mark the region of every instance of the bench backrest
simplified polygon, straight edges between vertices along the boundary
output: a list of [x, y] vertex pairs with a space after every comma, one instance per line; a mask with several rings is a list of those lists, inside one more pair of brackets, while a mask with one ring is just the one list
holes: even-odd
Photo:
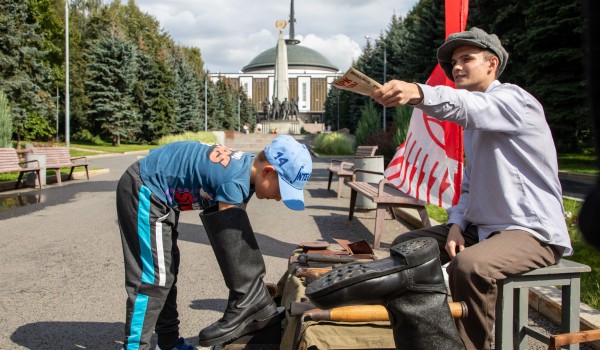
[[0, 148], [0, 172], [7, 172], [20, 171], [21, 168], [19, 164], [20, 161], [16, 152], [16, 149], [12, 148]]
[[355, 156], [357, 157], [374, 156], [378, 148], [378, 146], [358, 146], [356, 151]]
[[34, 154], [42, 154], [46, 156], [46, 167], [50, 167], [60, 165], [68, 165], [72, 163], [68, 147], [34, 147], [32, 150]]

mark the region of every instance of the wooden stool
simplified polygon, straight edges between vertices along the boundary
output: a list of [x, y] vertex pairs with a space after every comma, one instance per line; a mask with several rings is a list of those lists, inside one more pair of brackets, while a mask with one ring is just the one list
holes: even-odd
[[[503, 280], [498, 280], [498, 297], [496, 305], [495, 338], [495, 350], [517, 349], [522, 350], [527, 349], [527, 337], [530, 336], [546, 344], [550, 344], [550, 337], [544, 335], [528, 326], [528, 307], [529, 287], [555, 286], [562, 285], [561, 331], [565, 333], [579, 332], [580, 326], [579, 314], [580, 310], [580, 273], [591, 271], [590, 266], [563, 259], [557, 264], [533, 270], [526, 273], [508, 277]], [[571, 350], [579, 349], [579, 344], [572, 344], [567, 348]]]

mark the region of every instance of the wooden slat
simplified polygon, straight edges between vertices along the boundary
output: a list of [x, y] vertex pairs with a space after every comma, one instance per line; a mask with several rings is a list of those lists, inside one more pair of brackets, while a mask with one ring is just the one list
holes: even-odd
[[0, 173], [4, 173], [19, 172], [24, 169], [19, 165], [20, 161], [16, 152], [15, 148], [0, 148]]

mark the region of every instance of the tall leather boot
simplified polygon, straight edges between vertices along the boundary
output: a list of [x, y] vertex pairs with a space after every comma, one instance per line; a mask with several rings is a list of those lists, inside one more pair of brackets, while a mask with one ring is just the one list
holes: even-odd
[[389, 313], [397, 349], [443, 349], [448, 350], [465, 348], [460, 339], [450, 312], [447, 301], [447, 291], [442, 273], [437, 242], [431, 238], [425, 237], [404, 242], [390, 248], [390, 257], [368, 262], [356, 262], [343, 265], [333, 270], [307, 286], [305, 294], [316, 306], [325, 309], [348, 305], [376, 304], [385, 306]]
[[202, 213], [200, 216], [229, 291], [229, 295], [227, 307], [222, 318], [199, 332], [199, 345], [204, 346], [210, 346], [223, 343], [239, 337], [244, 334], [244, 330], [251, 322], [264, 320], [275, 315], [277, 308], [263, 282], [263, 278], [266, 272], [263, 258], [258, 246], [245, 209], [235, 207], [207, 214]]
[[388, 311], [393, 332], [396, 349], [428, 350], [433, 349], [456, 350], [465, 348], [450, 312], [446, 295], [441, 293], [421, 292], [414, 292], [410, 291], [390, 299], [385, 307]]

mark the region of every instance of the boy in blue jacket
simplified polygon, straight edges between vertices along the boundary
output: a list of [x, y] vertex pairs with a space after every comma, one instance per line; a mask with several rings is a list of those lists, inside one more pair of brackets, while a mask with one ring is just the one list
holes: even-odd
[[153, 331], [157, 333], [157, 349], [196, 349], [179, 337], [176, 286], [179, 262], [179, 251], [177, 247], [177, 228], [179, 212], [183, 210], [202, 210], [201, 218], [230, 293], [227, 307], [222, 318], [200, 332], [199, 339], [202, 346], [220, 344], [240, 336], [250, 323], [272, 317], [276, 312], [276, 308], [263, 282], [265, 266], [244, 207], [255, 192], [259, 199], [282, 200], [287, 207], [294, 210], [304, 210], [303, 189], [312, 172], [312, 160], [306, 147], [287, 135], [281, 135], [256, 156], [219, 145], [209, 145], [197, 142], [178, 142], [160, 147], [152, 151], [144, 158], [130, 166], [120, 179], [117, 190], [117, 210], [123, 246], [127, 300], [124, 349], [149, 349]]

